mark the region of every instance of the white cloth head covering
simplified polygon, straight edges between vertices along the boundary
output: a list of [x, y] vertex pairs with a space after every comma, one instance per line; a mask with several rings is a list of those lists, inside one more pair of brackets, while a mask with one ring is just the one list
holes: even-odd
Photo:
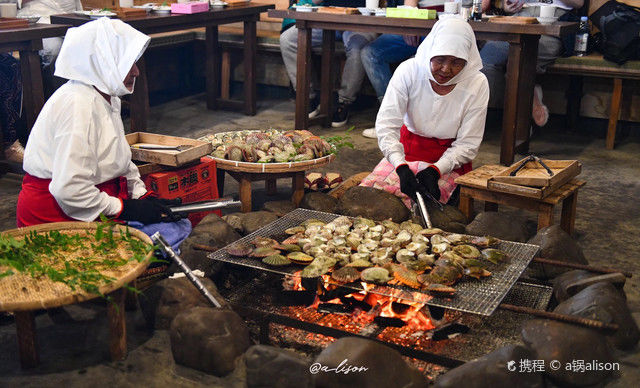
[[122, 21], [104, 17], [67, 31], [56, 65], [55, 75], [66, 79], [79, 81], [94, 86], [100, 91], [111, 96], [120, 96], [133, 93], [126, 88], [123, 82], [133, 65], [141, 56], [149, 43], [150, 38]]
[[427, 68], [427, 72], [429, 79], [439, 84], [435, 79], [431, 72], [430, 62], [433, 57], [448, 55], [463, 59], [467, 61], [465, 66], [454, 78], [441, 85], [451, 85], [456, 84], [472, 76], [475, 76], [482, 68], [482, 61], [477, 47], [474, 33], [470, 25], [464, 20], [457, 18], [449, 18], [439, 21], [434, 24], [433, 28], [418, 48], [415, 57], [420, 63], [424, 63]]

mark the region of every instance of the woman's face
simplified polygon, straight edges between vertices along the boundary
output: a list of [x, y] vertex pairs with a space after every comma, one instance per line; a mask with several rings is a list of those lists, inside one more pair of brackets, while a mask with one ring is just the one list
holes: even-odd
[[123, 82], [125, 86], [129, 91], [133, 91], [134, 86], [135, 82], [135, 78], [140, 74], [139, 70], [136, 65], [135, 62], [125, 78]]
[[452, 56], [446, 55], [448, 56], [436, 56], [431, 59], [430, 63], [432, 75], [439, 84], [443, 84], [449, 81], [459, 73], [463, 69], [466, 64], [466, 60]]

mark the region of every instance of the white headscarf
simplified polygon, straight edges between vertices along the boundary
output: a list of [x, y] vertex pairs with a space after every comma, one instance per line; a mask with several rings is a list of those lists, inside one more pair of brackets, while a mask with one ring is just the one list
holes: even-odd
[[470, 25], [464, 20], [457, 18], [448, 18], [435, 23], [431, 31], [420, 45], [415, 56], [416, 60], [426, 66], [429, 79], [439, 84], [435, 79], [431, 72], [430, 60], [434, 57], [448, 55], [463, 59], [467, 61], [465, 66], [454, 78], [441, 85], [451, 85], [456, 84], [474, 75], [482, 69], [482, 61], [477, 47], [474, 33]]
[[112, 96], [120, 96], [133, 93], [125, 87], [123, 82], [134, 63], [140, 58], [149, 43], [150, 38], [122, 21], [104, 17], [67, 31], [56, 65], [55, 75], [66, 79], [79, 81], [94, 86], [103, 93]]

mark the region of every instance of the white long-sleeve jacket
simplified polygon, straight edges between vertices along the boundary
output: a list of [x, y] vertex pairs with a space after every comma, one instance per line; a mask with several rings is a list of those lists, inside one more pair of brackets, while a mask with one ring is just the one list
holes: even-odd
[[[387, 160], [396, 167], [406, 162], [403, 146], [400, 142], [400, 129], [404, 124], [410, 132], [424, 137], [443, 139], [455, 139], [451, 146], [434, 165], [444, 175], [474, 159], [477, 154], [484, 132], [486, 113], [489, 96], [489, 87], [486, 77], [478, 70], [483, 66], [475, 43], [473, 32], [466, 22], [454, 18], [438, 22], [419, 48], [416, 57], [403, 62], [395, 71], [388, 86], [376, 120], [376, 130], [379, 146]], [[456, 87], [444, 97], [434, 92], [429, 81], [432, 77], [429, 62], [432, 57], [438, 55], [451, 55], [468, 60], [463, 71], [450, 81]]]

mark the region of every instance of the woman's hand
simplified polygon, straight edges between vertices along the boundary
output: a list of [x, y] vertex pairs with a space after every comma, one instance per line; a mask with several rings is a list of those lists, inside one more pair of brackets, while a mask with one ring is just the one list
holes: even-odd
[[436, 167], [430, 166], [425, 169], [419, 172], [416, 176], [418, 181], [426, 190], [430, 194], [436, 199], [439, 200], [441, 195], [439, 186], [438, 185], [438, 181], [440, 178], [440, 174]]
[[122, 200], [123, 204], [122, 211], [116, 218], [121, 220], [132, 221], [138, 221], [144, 224], [149, 224], [163, 222], [175, 222], [182, 218], [178, 215], [173, 214], [167, 205], [163, 204], [164, 201], [176, 201], [174, 200], [162, 200], [154, 198], [146, 198], [148, 199], [126, 200]]
[[505, 0], [503, 3], [503, 8], [506, 13], [513, 14], [519, 12], [523, 7], [525, 2], [522, 0]]
[[419, 183], [416, 177], [407, 164], [402, 164], [396, 168], [396, 172], [400, 179], [400, 188], [402, 192], [408, 196], [413, 200], [416, 201], [416, 192], [423, 190]]

